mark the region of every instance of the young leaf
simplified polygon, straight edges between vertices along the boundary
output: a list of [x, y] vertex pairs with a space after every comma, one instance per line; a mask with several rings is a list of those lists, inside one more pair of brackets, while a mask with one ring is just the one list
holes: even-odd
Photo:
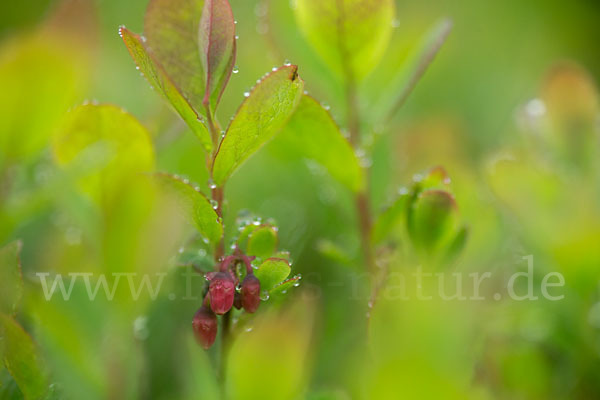
[[155, 58], [152, 52], [146, 47], [142, 38], [138, 35], [134, 34], [124, 27], [121, 27], [119, 32], [128, 50], [141, 72], [146, 78], [151, 86], [157, 89], [162, 96], [167, 100], [186, 123], [201, 142], [206, 151], [210, 152], [213, 146], [211, 136], [206, 127], [202, 118], [193, 108], [183, 95], [180, 90]]
[[405, 223], [410, 202], [411, 196], [409, 193], [402, 193], [389, 207], [378, 216], [372, 230], [372, 240], [375, 244], [380, 243], [385, 240], [394, 229], [404, 223]]
[[204, 110], [202, 102], [205, 94], [205, 85], [206, 75], [199, 54], [198, 32], [204, 4], [204, 0], [151, 0], [147, 8], [144, 21], [144, 31], [149, 45], [158, 62], [162, 65], [177, 87], [181, 88], [183, 94], [197, 112]]
[[0, 249], [0, 282], [2, 282], [2, 291], [0, 294], [0, 312], [9, 315], [14, 315], [16, 312], [23, 293], [23, 280], [19, 256], [21, 249], [21, 241], [15, 241], [6, 245]]
[[101, 204], [108, 203], [119, 196], [122, 188], [130, 184], [130, 180], [142, 172], [147, 172], [154, 169], [154, 151], [148, 132], [134, 117], [118, 107], [111, 105], [98, 105], [86, 104], [75, 108], [66, 115], [54, 139], [53, 148], [55, 157], [59, 165], [68, 168], [73, 167], [84, 152], [95, 146], [103, 146], [109, 152], [103, 159], [107, 160], [106, 165], [99, 171], [84, 177], [81, 181], [82, 189]]
[[211, 112], [214, 112], [231, 74], [235, 61], [236, 51], [235, 26], [231, 6], [227, 0], [205, 0], [199, 31], [199, 43], [202, 63], [206, 74], [206, 87], [203, 102], [204, 106], [210, 106]]
[[300, 27], [307, 39], [317, 52], [336, 72], [345, 74], [347, 78], [359, 80], [368, 74], [379, 62], [386, 48], [392, 33], [395, 10], [394, 0], [297, 0], [296, 15]]
[[261, 290], [269, 292], [287, 278], [291, 271], [291, 267], [286, 259], [270, 258], [265, 260], [254, 273], [256, 277], [260, 280]]
[[364, 188], [364, 174], [357, 157], [348, 141], [344, 138], [332, 117], [313, 97], [303, 95], [298, 107], [280, 135], [278, 140], [282, 140], [292, 149], [296, 149], [304, 156], [317, 162], [325, 167], [332, 176], [353, 192], [357, 192]]
[[298, 75], [296, 65], [282, 67], [269, 74], [255, 86], [247, 99], [243, 102], [229, 126], [225, 137], [220, 144], [213, 166], [213, 179], [217, 185], [223, 185], [232, 173], [250, 156], [278, 133], [289, 119], [301, 98], [304, 83]]
[[404, 67], [399, 69], [398, 75], [392, 79], [388, 86], [389, 90], [384, 93], [377, 102], [373, 102], [372, 113], [381, 116], [382, 123], [387, 123], [398, 111], [404, 104], [441, 49], [452, 29], [452, 21], [448, 19], [444, 19], [435, 24], [417, 47], [416, 51], [410, 55], [408, 61], [404, 63]]
[[210, 202], [204, 195], [189, 184], [172, 175], [164, 173], [158, 173], [153, 176], [159, 182], [166, 188], [174, 193], [179, 199], [185, 216], [190, 219], [201, 234], [212, 242], [215, 243], [219, 241], [223, 233], [223, 228], [219, 220], [217, 215]]
[[270, 299], [274, 300], [278, 297], [285, 295], [290, 289], [294, 287], [299, 286], [299, 282], [301, 278], [300, 274], [293, 277], [288, 279], [287, 279], [274, 287], [269, 293]]
[[269, 225], [263, 225], [254, 229], [248, 238], [246, 253], [251, 256], [255, 256], [262, 259], [265, 259], [273, 255], [277, 247], [278, 237], [276, 228]]
[[458, 229], [459, 218], [457, 205], [452, 195], [446, 191], [440, 190], [425, 190], [418, 195], [408, 216], [408, 229], [409, 235], [416, 248], [427, 253], [433, 253], [453, 239]]
[[40, 360], [37, 351], [36, 346], [32, 339], [14, 319], [4, 314], [0, 313], [0, 332], [4, 346], [4, 365], [19, 387], [25, 399], [39, 399], [46, 393], [48, 388], [47, 379], [40, 364]]

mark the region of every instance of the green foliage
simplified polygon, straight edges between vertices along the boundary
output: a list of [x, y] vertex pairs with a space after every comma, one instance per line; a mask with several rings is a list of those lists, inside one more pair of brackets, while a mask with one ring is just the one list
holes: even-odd
[[390, 0], [375, 1], [371, 0], [298, 0], [296, 6], [296, 15], [300, 27], [311, 44], [318, 53], [336, 72], [344, 74], [349, 78], [359, 80], [365, 77], [379, 62], [386, 48], [391, 36], [395, 10], [394, 2]]
[[3, 355], [4, 366], [14, 379], [23, 394], [25, 399], [41, 399], [48, 389], [48, 383], [44, 371], [42, 370], [41, 363], [36, 346], [31, 338], [15, 320], [8, 316], [0, 313], [0, 332], [2, 336], [4, 348], [4, 357]]
[[67, 169], [76, 162], [78, 158], [86, 156], [86, 152], [95, 147], [104, 150], [103, 158], [107, 161], [103, 168], [80, 179], [81, 189], [100, 205], [109, 206], [118, 198], [121, 190], [131, 183], [131, 179], [139, 179], [139, 173], [152, 171], [154, 167], [154, 151], [148, 132], [135, 118], [118, 107], [111, 105], [99, 105], [87, 104], [75, 108], [66, 115], [55, 138], [53, 145], [56, 160], [59, 165]]
[[364, 189], [365, 183], [364, 173], [356, 156], [349, 142], [344, 138], [332, 117], [313, 97], [303, 95], [297, 109], [281, 134], [279, 141], [284, 143], [290, 152], [298, 152], [308, 159], [313, 160], [324, 166], [331, 175], [354, 193]]
[[242, 104], [230, 124], [218, 150], [213, 165], [213, 179], [217, 185], [223, 185], [232, 173], [251, 155], [271, 139], [281, 130], [293, 113], [301, 98], [304, 84], [298, 75], [297, 66], [284, 66], [270, 73], [256, 85]]
[[273, 253], [277, 250], [278, 240], [277, 230], [275, 227], [268, 225], [262, 225], [264, 226], [259, 226], [252, 230], [247, 240], [247, 254], [251, 256], [255, 256], [261, 259], [266, 259], [274, 254]]
[[176, 87], [180, 88], [183, 95], [190, 103], [197, 113], [204, 111], [203, 103], [206, 87], [206, 74], [199, 53], [200, 44], [199, 31], [200, 22], [205, 1], [199, 0], [151, 0], [148, 5], [144, 21], [144, 29], [147, 40], [147, 45], [152, 49], [157, 61], [162, 65], [166, 73], [173, 81]]
[[269, 292], [286, 279], [289, 275], [291, 271], [291, 268], [287, 260], [276, 258], [269, 258], [259, 265], [259, 266], [255, 272], [256, 277], [261, 281], [261, 290]]
[[151, 86], [155, 88], [169, 102], [198, 138], [201, 142], [206, 151], [211, 151], [213, 146], [211, 137], [208, 131], [203, 118], [197, 113], [168, 75], [163, 68], [153, 56], [151, 51], [146, 47], [144, 42], [140, 36], [132, 33], [128, 29], [121, 27], [119, 32], [132, 57], [135, 61], [139, 69], [146, 78]]
[[181, 206], [185, 217], [194, 224], [202, 236], [214, 243], [218, 243], [222, 236], [223, 232], [223, 227], [212, 205], [206, 196], [193, 186], [177, 177], [164, 173], [158, 173], [153, 176], [165, 189], [175, 195]]
[[22, 244], [19, 240], [6, 245], [0, 249], [0, 282], [2, 282], [2, 292], [0, 295], [0, 312], [9, 315], [15, 315], [17, 311], [19, 303], [23, 295], [23, 280], [20, 262], [20, 253]]

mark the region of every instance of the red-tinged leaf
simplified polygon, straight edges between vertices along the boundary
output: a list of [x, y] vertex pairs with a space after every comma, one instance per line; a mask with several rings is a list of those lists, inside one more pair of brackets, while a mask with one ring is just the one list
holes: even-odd
[[119, 32], [130, 54], [140, 70], [152, 87], [156, 88], [159, 92], [172, 106], [202, 143], [204, 148], [209, 152], [212, 150], [212, 141], [211, 136], [206, 127], [202, 119], [186, 99], [180, 90], [155, 57], [145, 44], [143, 39], [138, 35], [134, 34], [125, 27], [121, 27]]
[[227, 0], [205, 0], [199, 31], [199, 40], [200, 54], [206, 77], [206, 86], [203, 104], [210, 107], [212, 113], [216, 107], [230, 77], [234, 65], [236, 52], [235, 25], [231, 6]]
[[164, 68], [166, 72], [173, 80], [177, 87], [181, 88], [183, 94], [197, 112], [203, 112], [202, 102], [205, 92], [205, 72], [199, 54], [198, 32], [204, 4], [203, 0], [151, 0], [147, 8], [144, 21], [144, 31], [147, 38], [147, 46], [153, 50], [157, 60]]
[[243, 102], [229, 126], [225, 137], [221, 143], [213, 165], [213, 179], [217, 185], [223, 185], [232, 173], [250, 156], [276, 135], [285, 125], [293, 113], [301, 99], [304, 83], [299, 77], [296, 65], [282, 67], [270, 73], [255, 86], [247, 99]]

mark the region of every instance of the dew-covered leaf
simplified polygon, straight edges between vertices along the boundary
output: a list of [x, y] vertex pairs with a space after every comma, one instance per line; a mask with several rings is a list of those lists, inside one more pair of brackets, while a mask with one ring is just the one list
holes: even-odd
[[392, 33], [395, 10], [394, 0], [297, 0], [296, 7], [296, 17], [300, 27], [307, 39], [317, 52], [328, 64], [335, 71], [359, 81], [370, 72], [379, 62], [386, 48]]
[[9, 315], [14, 315], [18, 308], [23, 292], [23, 281], [20, 261], [21, 241], [15, 241], [6, 245], [0, 249], [0, 312]]
[[296, 110], [277, 139], [283, 141], [291, 149], [295, 149], [306, 158], [313, 160], [325, 167], [332, 177], [340, 182], [353, 192], [357, 192], [364, 188], [364, 174], [357, 157], [350, 144], [342, 134], [330, 114], [312, 97], [303, 95]]
[[203, 108], [202, 102], [204, 97], [206, 76], [199, 52], [199, 28], [204, 4], [204, 0], [151, 0], [147, 8], [144, 21], [144, 31], [148, 44], [157, 60], [163, 67], [168, 75], [181, 90], [185, 97], [192, 105], [197, 112], [202, 112]]
[[270, 225], [257, 226], [258, 227], [252, 231], [248, 238], [247, 245], [247, 249], [246, 253], [251, 256], [255, 256], [262, 259], [265, 259], [273, 255], [277, 247], [278, 239], [277, 229]]
[[83, 156], [87, 150], [96, 146], [102, 147], [105, 151], [101, 158], [107, 162], [104, 167], [93, 173], [81, 178], [80, 183], [84, 192], [91, 196], [98, 204], [107, 205], [117, 198], [122, 188], [129, 184], [131, 179], [138, 179], [139, 173], [154, 170], [154, 154], [152, 142], [145, 127], [131, 115], [116, 106], [110, 105], [97, 105], [87, 104], [76, 107], [66, 115], [54, 139], [53, 148], [55, 158], [58, 164], [65, 168], [78, 165], [78, 158]]
[[213, 146], [211, 136], [207, 129], [203, 119], [193, 108], [183, 95], [170, 76], [168, 76], [164, 69], [156, 59], [152, 52], [145, 44], [141, 37], [133, 33], [124, 27], [121, 27], [119, 32], [129, 52], [139, 69], [146, 78], [151, 86], [155, 88], [171, 105], [201, 142], [206, 151], [210, 152]]
[[287, 279], [274, 287], [269, 293], [271, 300], [276, 296], [285, 295], [288, 291], [294, 287], [299, 286], [301, 276], [299, 275], [294, 276], [294, 277]]
[[189, 219], [203, 236], [214, 243], [219, 241], [223, 233], [223, 228], [216, 213], [207, 197], [188, 183], [172, 175], [164, 173], [158, 173], [153, 176], [161, 185], [175, 195], [180, 204], [185, 217]]
[[206, 74], [206, 89], [203, 101], [205, 105], [210, 104], [211, 112], [214, 112], [229, 79], [235, 63], [236, 50], [235, 27], [232, 9], [227, 0], [205, 0], [199, 31], [199, 43], [201, 60]]
[[229, 126], [225, 137], [221, 143], [213, 165], [213, 179], [217, 185], [223, 185], [232, 173], [251, 155], [271, 139], [280, 131], [293, 113], [300, 100], [304, 84], [298, 75], [296, 65], [282, 67], [272, 72], [259, 82], [241, 105]]
[[260, 280], [261, 285], [261, 289], [268, 292], [274, 288], [288, 277], [291, 271], [291, 268], [287, 260], [275, 258], [269, 258], [262, 263], [254, 273], [256, 277]]
[[29, 334], [11, 317], [4, 314], [0, 313], [0, 332], [4, 346], [4, 365], [19, 387], [25, 399], [37, 399], [42, 398], [47, 391], [48, 387], [47, 381], [36, 346]]

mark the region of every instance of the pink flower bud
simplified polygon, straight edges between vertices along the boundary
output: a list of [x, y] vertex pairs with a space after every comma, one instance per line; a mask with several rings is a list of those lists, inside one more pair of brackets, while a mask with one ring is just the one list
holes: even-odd
[[230, 273], [224, 272], [218, 272], [211, 277], [209, 288], [210, 305], [212, 310], [219, 315], [224, 314], [230, 310], [233, 305], [235, 292], [235, 283], [233, 278]]
[[248, 312], [253, 313], [257, 310], [260, 304], [260, 283], [259, 279], [252, 274], [248, 274], [245, 278], [242, 283], [241, 289], [242, 303], [243, 308]]
[[206, 306], [202, 306], [195, 314], [192, 323], [195, 336], [199, 344], [205, 349], [210, 348], [214, 342], [216, 337], [218, 324], [216, 315]]

